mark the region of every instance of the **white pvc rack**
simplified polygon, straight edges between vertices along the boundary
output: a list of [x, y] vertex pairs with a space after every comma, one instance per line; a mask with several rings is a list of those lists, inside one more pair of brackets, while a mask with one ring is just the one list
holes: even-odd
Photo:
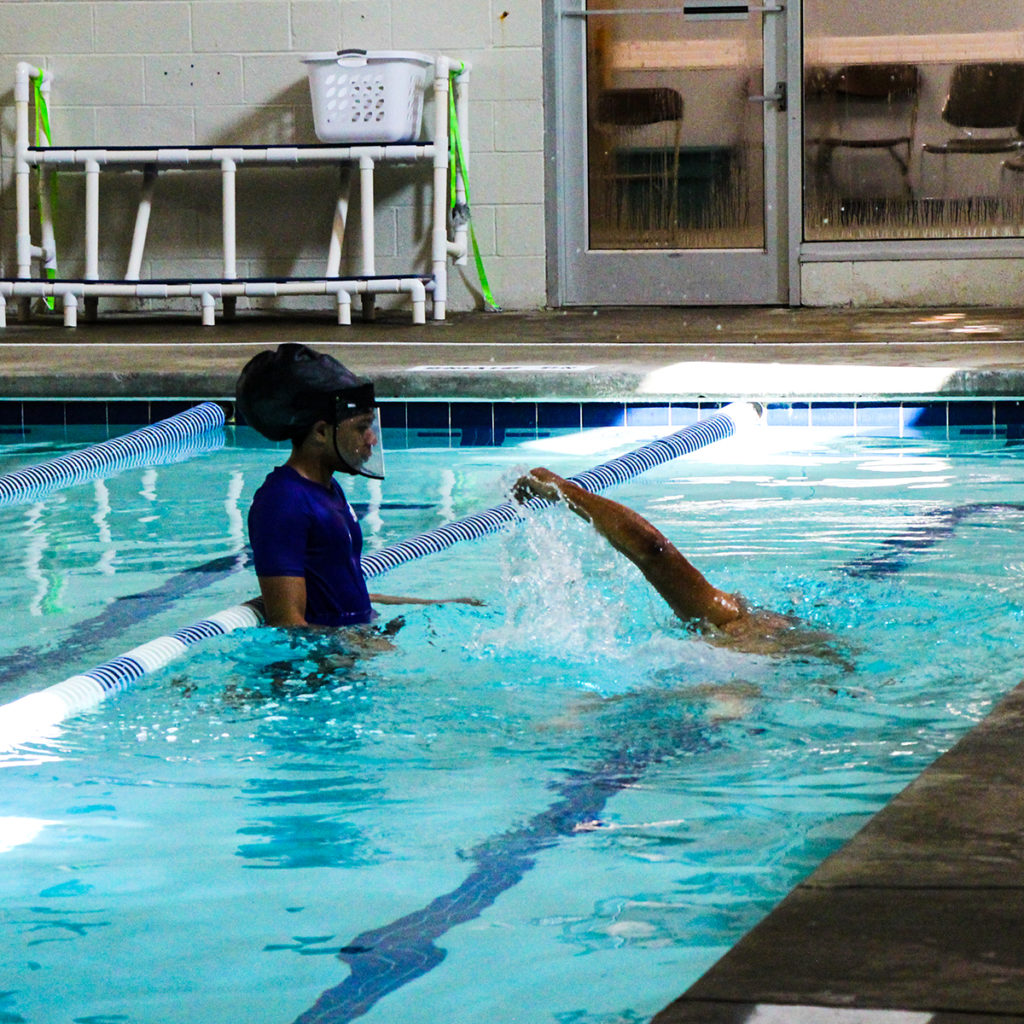
[[[192, 296], [200, 301], [203, 325], [214, 325], [217, 299], [230, 316], [239, 296], [330, 295], [336, 303], [338, 324], [350, 324], [352, 295], [361, 295], [364, 318], [372, 317], [376, 294], [408, 294], [415, 324], [426, 322], [426, 295], [430, 294], [433, 320], [444, 320], [447, 300], [447, 260], [464, 265], [468, 248], [468, 225], [458, 218], [449, 233], [449, 86], [453, 88], [464, 162], [468, 166], [467, 134], [469, 65], [438, 56], [434, 66], [434, 129], [431, 141], [389, 144], [89, 147], [31, 146], [28, 113], [33, 79], [38, 79], [41, 93], [47, 99], [52, 87], [52, 73], [24, 62], [17, 64], [15, 89], [16, 137], [17, 279], [0, 279], [0, 327], [6, 327], [7, 299], [18, 298], [21, 319], [28, 319], [31, 299], [55, 297], [62, 302], [65, 326], [76, 327], [80, 299], [91, 317], [96, 315], [99, 297], [171, 298]], [[313, 164], [338, 165], [341, 179], [323, 277], [310, 278], [239, 278], [236, 269], [236, 174], [239, 167], [251, 165], [287, 168]], [[222, 185], [222, 238], [223, 273], [220, 278], [156, 279], [139, 280], [157, 176], [162, 172], [220, 169]], [[408, 164], [433, 161], [430, 269], [422, 273], [377, 276], [375, 265], [374, 212], [374, 169], [381, 162]], [[100, 174], [105, 170], [142, 172], [142, 182], [130, 253], [123, 279], [99, 279], [100, 222]], [[57, 170], [85, 173], [84, 274], [80, 279], [48, 279], [45, 270], [56, 267], [53, 216], [49, 201], [48, 177]], [[339, 277], [352, 174], [359, 167], [362, 254], [360, 275]], [[31, 172], [37, 171], [40, 242], [31, 239]], [[454, 168], [457, 205], [465, 209], [466, 191], [461, 168]], [[32, 261], [39, 261], [40, 276], [32, 278]]]

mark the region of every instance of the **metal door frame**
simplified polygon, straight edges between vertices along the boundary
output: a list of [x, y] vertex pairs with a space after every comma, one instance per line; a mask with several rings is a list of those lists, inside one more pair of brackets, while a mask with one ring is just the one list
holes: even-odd
[[798, 0], [780, 1], [778, 13], [761, 13], [765, 19], [764, 94], [772, 93], [777, 82], [786, 82], [789, 102], [785, 115], [765, 104], [765, 250], [647, 250], [592, 253], [586, 249], [587, 224], [585, 0], [556, 0], [545, 6], [544, 31], [545, 70], [546, 244], [549, 301], [556, 306], [589, 305], [662, 305], [793, 304], [799, 303], [799, 248], [802, 235], [800, 14]]

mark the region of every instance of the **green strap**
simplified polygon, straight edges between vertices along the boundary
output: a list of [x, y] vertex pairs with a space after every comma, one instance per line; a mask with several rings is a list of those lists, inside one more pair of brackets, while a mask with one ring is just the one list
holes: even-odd
[[454, 81], [459, 72], [452, 71], [449, 84], [449, 110], [450, 124], [449, 153], [450, 207], [454, 212], [457, 208], [456, 183], [457, 174], [461, 173], [466, 196], [465, 209], [459, 212], [467, 218], [475, 265], [485, 302], [496, 311], [502, 311], [494, 298], [484, 266], [477, 238], [470, 214], [470, 191], [469, 180], [458, 123], [454, 93]]
[[36, 144], [41, 145], [41, 137], [45, 137], [45, 145], [52, 145], [52, 137], [48, 109], [46, 102], [41, 89], [41, 77], [33, 78], [36, 121]]
[[[52, 145], [52, 134], [47, 103], [41, 89], [41, 76], [32, 78], [33, 84], [35, 117], [36, 141], [37, 146]], [[57, 190], [57, 175], [55, 171], [50, 171], [50, 203], [51, 217], [55, 225], [58, 195]], [[56, 254], [54, 254], [54, 266], [44, 268], [47, 278], [52, 281], [56, 279]], [[47, 308], [52, 311], [55, 305], [54, 298], [51, 296], [43, 298]], [[40, 195], [40, 216], [42, 216], [42, 199]]]

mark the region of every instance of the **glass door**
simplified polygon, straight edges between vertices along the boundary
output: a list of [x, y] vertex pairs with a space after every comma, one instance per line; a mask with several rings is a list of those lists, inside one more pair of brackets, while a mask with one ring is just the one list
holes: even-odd
[[555, 42], [556, 155], [557, 289], [561, 305], [772, 303], [787, 301], [786, 266], [786, 13], [784, 7], [712, 0], [561, 0]]

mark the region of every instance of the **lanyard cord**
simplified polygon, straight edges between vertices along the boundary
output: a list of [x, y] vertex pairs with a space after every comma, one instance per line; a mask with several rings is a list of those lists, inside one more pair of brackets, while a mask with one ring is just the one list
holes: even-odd
[[[36, 139], [36, 146], [52, 146], [52, 135], [47, 102], [41, 88], [41, 76], [33, 78]], [[50, 171], [50, 204], [51, 226], [56, 214], [58, 196], [56, 171]], [[49, 280], [55, 280], [57, 275], [56, 264], [56, 252], [54, 251], [50, 265], [45, 267], [45, 274]], [[40, 220], [43, 220], [43, 192], [40, 184], [39, 199]], [[47, 308], [52, 311], [55, 305], [53, 296], [43, 298]]]
[[[453, 220], [456, 224], [468, 223], [475, 264], [484, 300], [494, 311], [500, 311], [500, 307], [495, 300], [487, 277], [470, 213], [470, 186], [459, 128], [454, 95], [454, 82], [458, 72], [452, 71], [448, 92], [449, 100], [450, 135], [449, 146], [450, 190], [450, 204]], [[459, 203], [456, 194], [456, 177], [461, 175], [465, 192], [465, 203]]]

